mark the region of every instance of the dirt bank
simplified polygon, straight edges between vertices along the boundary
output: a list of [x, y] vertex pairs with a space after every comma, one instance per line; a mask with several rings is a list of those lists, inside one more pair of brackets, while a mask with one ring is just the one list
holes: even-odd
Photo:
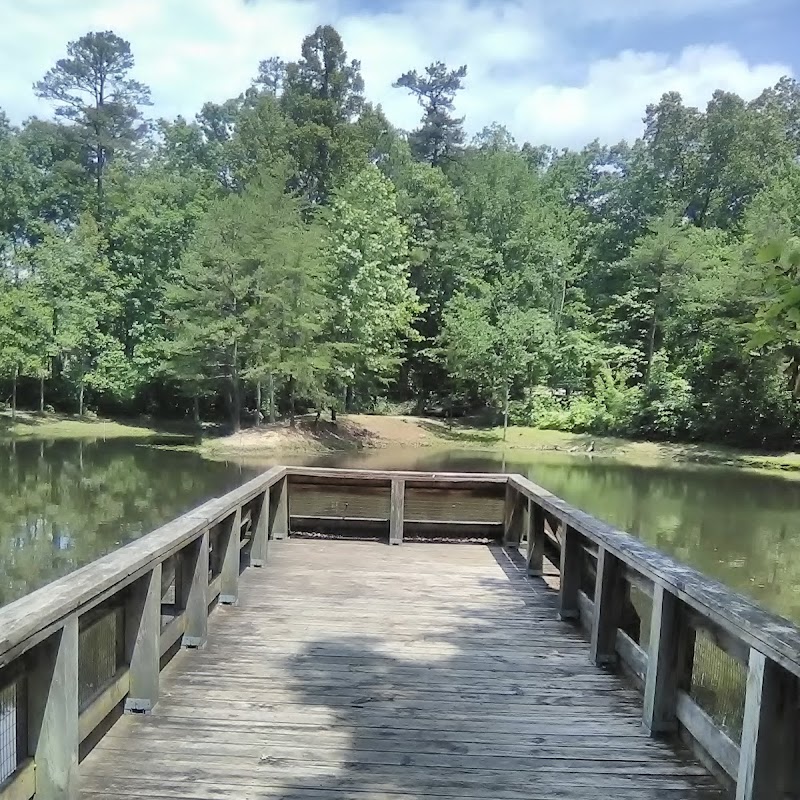
[[505, 443], [500, 428], [480, 428], [460, 421], [450, 425], [440, 420], [408, 416], [341, 415], [336, 425], [326, 420], [315, 421], [314, 417], [302, 417], [294, 428], [283, 422], [224, 437], [206, 440], [200, 450], [209, 457], [268, 455], [272, 453], [322, 453], [397, 447], [421, 448], [430, 447], [492, 451], [512, 450], [549, 452], [591, 457], [611, 457], [644, 466], [672, 463], [721, 465], [760, 471], [780, 472], [800, 477], [800, 454], [791, 452], [777, 454], [760, 453], [710, 445], [649, 442], [526, 428], [510, 427]]

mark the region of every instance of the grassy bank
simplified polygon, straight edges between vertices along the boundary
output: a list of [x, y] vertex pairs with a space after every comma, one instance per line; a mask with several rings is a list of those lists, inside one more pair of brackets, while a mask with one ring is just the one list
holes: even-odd
[[12, 418], [10, 412], [0, 411], [0, 439], [43, 439], [47, 440], [78, 439], [149, 438], [170, 432], [149, 422], [131, 421], [123, 421], [49, 413], [41, 414], [22, 411], [17, 412], [16, 419]]
[[[758, 471], [778, 472], [800, 478], [800, 453], [765, 453], [705, 444], [658, 443], [517, 427], [510, 427], [504, 443], [501, 428], [490, 428], [459, 422], [449, 425], [441, 420], [408, 416], [346, 415], [334, 425], [324, 419], [318, 422], [312, 417], [301, 417], [294, 428], [283, 422], [226, 436], [208, 437], [198, 446], [188, 439], [182, 446], [209, 458], [269, 458], [284, 454], [354, 452], [394, 447], [454, 449], [501, 453], [505, 451], [533, 452], [616, 459], [645, 467], [671, 463], [727, 466]], [[146, 420], [115, 420], [54, 414], [18, 413], [15, 421], [8, 412], [0, 412], [0, 439], [139, 439], [186, 434], [179, 426]]]

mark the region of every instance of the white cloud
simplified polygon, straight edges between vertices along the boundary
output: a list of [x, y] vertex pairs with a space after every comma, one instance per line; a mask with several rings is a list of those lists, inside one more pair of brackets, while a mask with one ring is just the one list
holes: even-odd
[[675, 90], [681, 93], [687, 104], [703, 107], [716, 89], [735, 91], [749, 100], [789, 71], [788, 66], [777, 64], [748, 65], [732, 48], [721, 46], [691, 46], [674, 59], [658, 53], [624, 52], [613, 58], [591, 64], [585, 82], [577, 86], [542, 85], [531, 90], [513, 110], [514, 130], [522, 132], [522, 137], [536, 142], [555, 141], [571, 145], [579, 145], [595, 137], [607, 142], [613, 142], [623, 137], [631, 139], [641, 133], [644, 110], [649, 103], [657, 101], [664, 92]]
[[755, 0], [668, 0], [592, 0], [566, 0], [558, 5], [558, 12], [564, 19], [582, 22], [591, 21], [625, 21], [660, 18], [685, 19], [704, 14], [724, 12], [756, 4]]
[[575, 146], [597, 137], [610, 142], [639, 133], [644, 107], [670, 88], [680, 90], [690, 102], [702, 105], [717, 87], [752, 96], [790, 70], [783, 64], [750, 64], [730, 46], [690, 46], [676, 54], [624, 51], [591, 63], [570, 65], [585, 77], [566, 85], [552, 79], [582, 45], [576, 27], [614, 20], [631, 26], [657, 24], [657, 18], [715, 11], [731, 13], [751, 0], [566, 0], [558, 4], [560, 23], [553, 20], [551, 0], [401, 0], [385, 11], [357, 9], [345, 0], [266, 0], [245, 4], [238, 0], [78, 0], [0, 0], [0, 103], [16, 122], [31, 114], [50, 114], [50, 106], [36, 99], [30, 86], [65, 52], [66, 43], [92, 29], [112, 29], [131, 42], [136, 58], [135, 77], [152, 86], [155, 115], [192, 117], [205, 100], [221, 101], [242, 91], [256, 73], [259, 60], [271, 55], [296, 59], [302, 38], [319, 23], [332, 22], [341, 32], [351, 57], [361, 59], [369, 99], [381, 102], [392, 121], [410, 129], [421, 115], [414, 100], [390, 85], [402, 73], [440, 59], [452, 66], [468, 63], [470, 72], [457, 106], [473, 133], [495, 120], [505, 123], [519, 139]]

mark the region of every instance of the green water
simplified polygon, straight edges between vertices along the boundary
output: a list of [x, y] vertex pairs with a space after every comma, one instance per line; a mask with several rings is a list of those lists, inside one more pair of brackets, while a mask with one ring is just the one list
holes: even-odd
[[[800, 622], [800, 482], [726, 469], [636, 467], [601, 458], [514, 451], [506, 459], [486, 453], [397, 448], [354, 454], [306, 458], [274, 456], [276, 462], [381, 468], [519, 472], [598, 517], [639, 536], [659, 548], [746, 593], [776, 611]], [[118, 440], [106, 442], [0, 442], [0, 602], [7, 602], [143, 534], [209, 497], [217, 496], [255, 474], [255, 468], [207, 461], [195, 454], [161, 449], [141, 442]]]
[[176, 452], [129, 440], [36, 442], [27, 440], [0, 443], [0, 604], [6, 603], [135, 539], [207, 499], [233, 488], [255, 472], [230, 465], [204, 461], [193, 453]]

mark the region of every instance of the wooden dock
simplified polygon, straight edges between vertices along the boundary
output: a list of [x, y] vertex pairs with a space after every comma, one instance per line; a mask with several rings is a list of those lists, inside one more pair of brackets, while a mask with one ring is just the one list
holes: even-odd
[[529, 800], [619, 798], [708, 798], [721, 796], [711, 776], [685, 753], [649, 738], [641, 725], [640, 699], [633, 689], [588, 662], [588, 644], [572, 625], [556, 620], [557, 594], [540, 579], [529, 580], [499, 547], [410, 544], [398, 549], [371, 542], [290, 540], [272, 548], [268, 568], [243, 574], [239, 606], [220, 610], [211, 620], [207, 649], [182, 651], [164, 671], [160, 701], [151, 715], [123, 716], [81, 766], [84, 796], [95, 798], [315, 798], [379, 800], [434, 797]]
[[[0, 782], [0, 800], [107, 798], [410, 800], [414, 798], [510, 800], [696, 800], [736, 795], [737, 800], [798, 798], [798, 665], [790, 659], [800, 631], [700, 575], [578, 511], [520, 477], [345, 472], [281, 467], [0, 612], [0, 769], [11, 731], [13, 761]], [[712, 646], [741, 671], [742, 731], [737, 734], [718, 721], [696, 682], [709, 652], [695, 649], [695, 636], [713, 637]], [[295, 504], [303, 490], [343, 488], [352, 513], [352, 492], [387, 501], [385, 509], [355, 520]], [[647, 637], [630, 628], [632, 587], [650, 602]], [[357, 535], [369, 540], [288, 536], [298, 529]], [[448, 512], [435, 519], [418, 518], [435, 498]]]

